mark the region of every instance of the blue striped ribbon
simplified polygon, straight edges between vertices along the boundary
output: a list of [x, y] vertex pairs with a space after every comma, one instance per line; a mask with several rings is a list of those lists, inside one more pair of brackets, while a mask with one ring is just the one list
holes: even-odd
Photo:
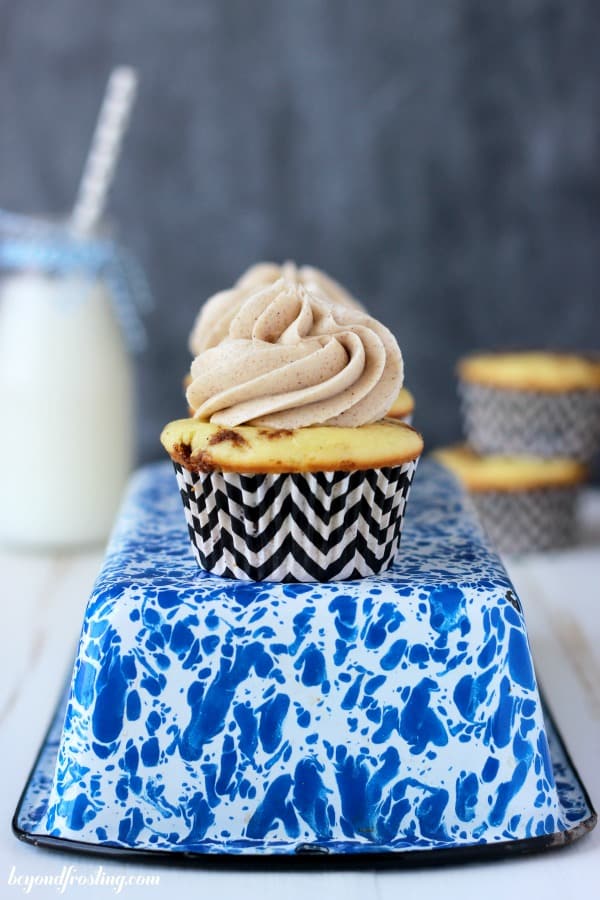
[[142, 317], [152, 306], [152, 299], [145, 273], [136, 258], [127, 250], [107, 238], [81, 239], [69, 234], [65, 227], [33, 218], [0, 210], [0, 270], [12, 270], [35, 269], [53, 274], [60, 273], [82, 272], [104, 280], [109, 290], [115, 313], [130, 349], [137, 352], [145, 348], [147, 339]]

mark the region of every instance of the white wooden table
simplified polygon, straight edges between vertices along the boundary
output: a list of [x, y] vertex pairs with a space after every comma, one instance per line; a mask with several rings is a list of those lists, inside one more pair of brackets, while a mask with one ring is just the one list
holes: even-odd
[[[128, 864], [38, 849], [17, 841], [11, 831], [10, 821], [70, 666], [87, 597], [102, 560], [101, 551], [70, 555], [37, 555], [4, 551], [0, 553], [3, 623], [0, 662], [0, 898], [25, 895], [26, 878], [61, 875], [63, 868], [73, 881], [62, 895], [90, 898], [115, 896], [115, 886], [107, 883], [107, 877], [158, 876], [158, 885], [124, 885], [121, 897], [175, 898], [232, 897], [241, 894], [245, 900], [318, 896], [348, 900], [405, 900], [429, 898], [503, 898], [600, 897], [600, 827], [570, 847], [529, 857], [487, 863], [393, 871], [309, 872], [242, 872]], [[581, 509], [582, 537], [575, 550], [506, 561], [524, 606], [538, 675], [571, 756], [596, 807], [600, 806], [600, 490], [586, 493]], [[60, 896], [55, 885], [31, 884], [30, 897]], [[84, 875], [99, 883], [80, 886], [75, 880]]]

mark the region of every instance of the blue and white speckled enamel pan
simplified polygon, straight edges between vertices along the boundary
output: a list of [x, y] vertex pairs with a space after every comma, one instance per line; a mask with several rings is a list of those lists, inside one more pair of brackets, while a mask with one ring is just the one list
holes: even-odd
[[398, 558], [388, 573], [355, 581], [320, 584], [245, 583], [203, 573], [193, 558], [171, 464], [148, 466], [135, 475], [87, 609], [72, 677], [18, 807], [13, 827], [20, 838], [40, 845], [156, 860], [244, 863], [411, 864], [563, 846], [595, 826], [594, 811], [540, 699], [521, 606], [501, 562], [488, 545], [468, 500], [449, 474], [432, 462], [424, 461], [415, 480]]

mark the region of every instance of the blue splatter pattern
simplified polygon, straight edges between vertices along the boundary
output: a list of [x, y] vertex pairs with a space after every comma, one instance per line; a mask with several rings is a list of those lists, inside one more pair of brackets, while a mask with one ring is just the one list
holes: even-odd
[[293, 852], [297, 844], [316, 843], [338, 852], [440, 847], [521, 839], [567, 828], [559, 802], [522, 612], [502, 565], [487, 545], [468, 503], [450, 476], [434, 463], [424, 462], [417, 480], [399, 557], [389, 573], [359, 581], [324, 584], [273, 584], [230, 581], [201, 572], [193, 558], [169, 464], [146, 467], [134, 480], [86, 612], [44, 825], [49, 834], [95, 843], [201, 852]]

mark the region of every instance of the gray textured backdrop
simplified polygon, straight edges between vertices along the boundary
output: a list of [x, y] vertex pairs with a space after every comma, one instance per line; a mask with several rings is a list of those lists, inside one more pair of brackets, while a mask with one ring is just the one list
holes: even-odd
[[160, 456], [157, 436], [163, 422], [181, 411], [180, 378], [187, 365], [186, 336], [201, 300], [230, 283], [254, 260], [294, 258], [322, 267], [342, 281], [396, 332], [406, 358], [407, 382], [418, 398], [418, 421], [430, 446], [459, 435], [452, 366], [461, 353], [479, 347], [544, 345], [596, 348], [600, 345], [600, 6], [592, 0], [434, 0], [173, 0], [0, 0], [0, 204], [16, 210], [64, 211], [72, 201], [104, 83], [112, 64], [129, 61], [140, 69], [141, 89], [110, 207], [124, 238], [145, 264], [158, 304], [148, 321], [151, 346], [138, 363], [142, 458]]

